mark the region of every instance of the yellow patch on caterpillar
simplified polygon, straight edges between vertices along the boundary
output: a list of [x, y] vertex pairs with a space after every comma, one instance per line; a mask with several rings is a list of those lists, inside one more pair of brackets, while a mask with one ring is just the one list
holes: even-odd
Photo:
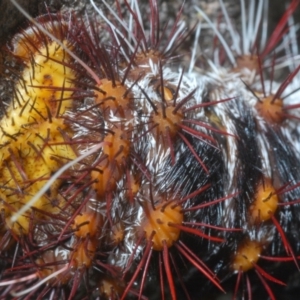
[[[72, 92], [64, 90], [73, 87], [72, 79], [75, 79], [75, 72], [65, 65], [69, 61], [68, 56], [60, 46], [54, 42], [49, 42], [49, 44], [41, 46], [36, 53], [31, 54], [34, 62], [27, 65], [24, 69], [22, 75], [22, 81], [16, 85], [17, 93], [0, 122], [0, 128], [2, 133], [0, 137], [1, 153], [0, 175], [1, 181], [6, 183], [4, 187], [0, 188], [0, 194], [2, 201], [0, 208], [4, 211], [6, 219], [25, 205], [44, 185], [54, 172], [67, 162], [76, 158], [74, 151], [66, 142], [61, 132], [72, 134], [61, 116], [72, 107]], [[51, 213], [57, 213], [60, 209], [51, 205], [49, 199], [57, 198], [61, 180], [56, 180], [49, 191], [49, 195], [44, 195], [35, 203], [34, 207], [46, 210]], [[18, 234], [27, 234], [29, 229], [29, 212], [19, 217], [14, 225], [7, 222], [7, 226]], [[17, 47], [22, 47], [21, 39]]]
[[[68, 99], [72, 96], [72, 92], [64, 90], [73, 87], [72, 79], [75, 80], [75, 73], [69, 68], [64, 65], [63, 62], [68, 62], [67, 55], [55, 42], [42, 49], [34, 57], [35, 65], [30, 65], [25, 68], [22, 75], [22, 81], [16, 85], [16, 90], [19, 92], [7, 110], [6, 114], [0, 122], [0, 126], [2, 133], [0, 144], [5, 144], [12, 139], [6, 135], [12, 136], [17, 135], [25, 128], [53, 117], [57, 117], [63, 115], [72, 105], [72, 100], [61, 100]], [[55, 63], [51, 58], [60, 61]]]
[[[1, 197], [4, 202], [0, 206], [5, 212], [7, 219], [12, 213], [17, 211], [33, 197], [45, 184], [52, 174], [71, 159], [75, 159], [76, 156], [72, 148], [66, 144], [58, 128], [64, 129], [63, 119], [55, 119], [52, 123], [44, 122], [38, 125], [33, 126], [7, 145], [2, 150], [2, 162], [0, 165], [0, 177], [2, 182], [6, 182], [6, 185], [0, 189], [0, 193]], [[46, 209], [48, 212], [55, 213], [59, 212], [59, 208], [51, 205], [49, 199], [56, 199], [58, 195], [58, 190], [61, 180], [56, 180], [49, 191], [48, 195], [42, 196], [33, 206], [40, 209]], [[19, 216], [17, 222], [22, 229], [22, 233], [28, 233], [29, 219], [24, 216]], [[16, 226], [12, 227], [16, 230]]]

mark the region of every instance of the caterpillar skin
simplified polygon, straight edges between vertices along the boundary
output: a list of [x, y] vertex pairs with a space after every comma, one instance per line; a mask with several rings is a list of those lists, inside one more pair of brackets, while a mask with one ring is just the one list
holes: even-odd
[[[137, 1], [116, 1], [111, 6], [104, 1], [97, 5], [91, 0], [92, 16], [81, 17], [72, 10], [47, 14], [32, 20], [16, 2], [11, 1], [30, 20], [29, 25], [9, 41], [6, 49], [20, 66], [8, 104], [3, 102], [0, 123], [0, 179], [1, 213], [0, 248], [1, 270], [0, 292], [3, 299], [195, 299], [216, 297], [225, 292], [233, 299], [292, 299], [291, 287], [299, 281], [300, 236], [299, 229], [300, 170], [299, 155], [299, 68], [297, 60], [296, 25], [292, 16], [300, 3], [295, 0], [291, 0], [275, 28], [267, 38], [264, 20], [268, 15], [268, 1], [241, 1], [241, 26], [230, 20], [224, 1], [220, 0], [219, 6], [222, 17], [215, 21], [197, 6], [193, 11], [199, 20], [190, 32], [182, 19], [182, 6], [173, 23], [162, 24], [159, 13], [161, 2], [150, 0], [146, 8]], [[200, 47], [202, 30], [208, 30], [214, 41], [208, 49]], [[180, 49], [186, 43], [192, 44], [189, 63], [182, 60]], [[274, 78], [278, 69], [285, 75], [277, 82]]]

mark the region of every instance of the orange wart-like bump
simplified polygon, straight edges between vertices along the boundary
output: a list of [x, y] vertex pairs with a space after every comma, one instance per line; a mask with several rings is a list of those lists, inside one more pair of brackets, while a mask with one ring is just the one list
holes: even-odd
[[170, 225], [170, 223], [181, 224], [183, 221], [183, 215], [181, 206], [172, 207], [172, 205], [163, 206], [162, 204], [153, 209], [148, 207], [145, 211], [146, 219], [144, 224], [142, 227], [145, 232], [147, 240], [151, 237], [154, 231], [154, 234], [152, 239], [153, 245], [153, 249], [157, 251], [162, 251], [165, 243], [169, 249], [179, 238], [180, 233], [180, 229], [176, 227]]
[[182, 114], [178, 112], [176, 112], [173, 106], [169, 106], [164, 108], [159, 108], [158, 107], [157, 112], [153, 112], [151, 117], [153, 122], [156, 126], [154, 130], [156, 131], [156, 136], [159, 137], [161, 136], [163, 142], [169, 135], [172, 140], [176, 135], [178, 130], [179, 130], [179, 126], [178, 125], [182, 122], [183, 118]]
[[123, 291], [125, 286], [124, 283], [120, 280], [115, 279], [117, 278], [107, 277], [108, 276], [101, 278], [99, 282], [99, 291], [101, 298], [104, 297], [104, 299], [119, 299], [119, 298]]
[[261, 117], [262, 117], [268, 122], [272, 124], [280, 124], [284, 121], [285, 117], [283, 111], [284, 108], [283, 103], [283, 99], [279, 98], [274, 98], [274, 95], [270, 95], [270, 96], [263, 98], [259, 101], [257, 102], [256, 107], [257, 110]]
[[[172, 90], [173, 84], [168, 84], [164, 82], [163, 75], [163, 67], [161, 63], [159, 64], [160, 72], [160, 82], [155, 89], [158, 95], [158, 101], [153, 101], [142, 88], [141, 90], [152, 109], [150, 116], [150, 129], [155, 139], [156, 149], [170, 150], [170, 154], [173, 166], [175, 162], [175, 147], [177, 142], [181, 141], [187, 146], [194, 157], [206, 172], [206, 173], [210, 173], [205, 164], [192, 145], [189, 137], [194, 137], [214, 147], [217, 143], [214, 137], [209, 131], [216, 132], [225, 135], [233, 135], [224, 131], [220, 130], [201, 120], [201, 118], [194, 118], [189, 116], [191, 111], [199, 113], [205, 107], [215, 105], [219, 103], [228, 101], [232, 98], [223, 99], [219, 101], [210, 102], [209, 104], [205, 103], [197, 104], [197, 101], [194, 96], [197, 89], [192, 90], [183, 97], [180, 97], [179, 91], [180, 89], [183, 77], [183, 73], [181, 74], [175, 90]], [[154, 79], [152, 83], [154, 84], [158, 81]]]
[[127, 87], [120, 82], [115, 80], [114, 81], [110, 80], [103, 78], [105, 79], [101, 79], [101, 83], [98, 88], [101, 90], [96, 92], [96, 103], [99, 103], [103, 110], [106, 116], [109, 116], [110, 110], [116, 115], [121, 117], [125, 117], [126, 113], [131, 113], [129, 112], [130, 106], [130, 95]]
[[286, 285], [285, 283], [269, 274], [264, 269], [260, 267], [257, 263], [263, 250], [264, 244], [254, 240], [249, 240], [251, 239], [247, 237], [241, 241], [234, 255], [231, 266], [233, 270], [237, 273], [237, 279], [233, 297], [233, 299], [237, 299], [238, 290], [241, 282], [241, 277], [244, 275], [246, 279], [247, 290], [249, 299], [252, 299], [251, 283], [247, 272], [252, 269], [254, 270], [268, 294], [271, 299], [275, 299], [272, 291], [270, 287], [265, 279], [271, 281], [280, 285]]
[[122, 126], [115, 126], [113, 133], [109, 133], [105, 136], [104, 140], [103, 152], [101, 160], [96, 169], [91, 172], [92, 179], [95, 181], [93, 185], [94, 189], [96, 190], [99, 197], [103, 197], [106, 192], [110, 192], [115, 189], [117, 183], [122, 176], [124, 170], [125, 164], [130, 153], [130, 148], [131, 144], [128, 139], [126, 129]]
[[237, 249], [233, 259], [232, 266], [233, 270], [237, 271], [241, 270], [245, 272], [255, 267], [254, 266], [253, 264], [256, 264], [263, 249], [261, 244], [255, 241], [252, 241], [247, 239], [247, 240], [242, 242]]
[[72, 226], [75, 231], [75, 235], [78, 237], [84, 238], [88, 236], [93, 237], [97, 235], [101, 229], [102, 224], [103, 224], [101, 215], [95, 211], [86, 211], [88, 212], [83, 212], [79, 214], [75, 217], [73, 226]]
[[74, 250], [71, 255], [71, 266], [79, 269], [84, 267], [88, 269], [91, 265], [96, 251], [97, 245], [97, 240], [95, 239], [91, 239], [87, 238], [85, 239], [80, 239], [79, 243], [75, 246]]
[[91, 172], [91, 176], [92, 178], [95, 182], [93, 183], [93, 187], [97, 193], [100, 199], [104, 201], [104, 197], [106, 193], [109, 193], [115, 190], [117, 181], [119, 180], [121, 175], [114, 165], [114, 169], [112, 167], [106, 166], [103, 168], [97, 168], [97, 170]]
[[264, 179], [258, 186], [255, 193], [254, 200], [249, 209], [250, 219], [255, 222], [261, 222], [265, 221], [270, 220], [272, 216], [276, 212], [278, 205], [279, 199], [276, 191], [270, 179]]
[[[186, 210], [181, 206], [190, 199], [208, 189], [210, 185], [208, 184], [179, 200], [176, 196], [166, 198], [162, 196], [158, 198], [154, 188], [152, 195], [156, 195], [149, 204], [143, 204], [144, 220], [141, 222], [140, 229], [141, 234], [136, 243], [136, 250], [142, 243], [146, 243], [142, 257], [123, 294], [121, 299], [125, 299], [126, 296], [141, 270], [143, 270], [142, 278], [139, 289], [139, 296], [141, 296], [144, 286], [146, 276], [153, 251], [157, 251], [158, 255], [160, 272], [160, 282], [163, 283], [163, 270], [165, 271], [172, 299], [176, 299], [176, 288], [174, 282], [174, 276], [171, 267], [173, 267], [184, 289], [184, 284], [176, 262], [171, 251], [177, 251], [180, 256], [188, 261], [200, 272], [205, 276], [217, 287], [224, 292], [219, 280], [214, 273], [205, 264], [180, 238], [181, 233], [189, 233], [211, 241], [220, 242], [225, 241], [218, 237], [213, 237], [202, 231], [199, 227], [212, 227], [208, 224], [193, 222], [184, 222], [184, 213], [189, 210]], [[229, 198], [230, 197], [224, 197], [208, 203], [204, 203], [203, 206], [195, 206], [199, 209], [216, 204]], [[161, 283], [161, 290], [162, 298], [164, 298], [165, 287]], [[130, 268], [126, 267], [122, 278], [125, 278]], [[130, 263], [134, 258], [135, 252], [133, 252], [129, 261]], [[219, 229], [224, 230], [224, 228], [214, 227], [214, 229]], [[189, 298], [188, 292], [186, 291], [187, 298]]]
[[110, 163], [115, 162], [119, 165], [122, 163], [123, 159], [127, 158], [130, 152], [130, 141], [129, 141], [127, 136], [126, 129], [121, 126], [113, 128], [113, 132], [108, 134], [104, 139], [105, 145], [104, 143], [103, 152], [107, 159]]
[[[266, 92], [262, 69], [260, 72], [261, 82], [262, 88], [262, 92], [252, 91], [253, 94], [258, 100], [255, 107], [259, 115], [268, 123], [272, 125], [279, 125], [283, 123], [287, 118], [299, 118], [295, 115], [289, 114], [288, 111], [299, 108], [300, 107], [299, 103], [294, 104], [290, 105], [284, 105], [284, 101], [287, 96], [283, 95], [285, 91], [289, 85], [299, 73], [300, 67], [299, 65], [295, 70], [288, 75], [278, 88], [274, 94], [272, 91], [272, 79], [270, 88], [269, 92]], [[287, 94], [290, 96], [295, 93], [297, 89]]]

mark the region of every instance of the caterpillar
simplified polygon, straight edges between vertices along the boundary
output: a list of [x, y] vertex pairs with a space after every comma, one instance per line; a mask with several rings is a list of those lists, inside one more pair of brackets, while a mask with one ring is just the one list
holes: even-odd
[[[10, 1], [28, 18], [29, 24], [9, 41], [6, 50], [19, 65], [9, 102], [2, 101], [0, 186], [1, 206], [1, 297], [16, 299], [197, 299], [227, 293], [234, 299], [271, 298], [292, 297], [285, 286], [291, 287], [283, 271], [297, 274], [299, 267], [299, 134], [298, 65], [297, 26], [292, 17], [300, 2], [296, 0], [290, 1], [276, 27], [267, 38], [264, 20], [268, 14], [268, 1], [247, 1], [241, 0], [241, 26], [238, 30], [229, 16], [223, 0], [219, 1], [221, 16], [215, 23], [198, 5], [193, 11], [198, 21], [189, 31], [181, 17], [186, 6], [182, 5], [172, 23], [163, 24], [160, 18], [160, 3], [155, 0], [147, 1], [148, 14], [144, 19], [144, 6], [137, 1], [114, 1], [112, 6], [103, 0], [100, 5], [90, 0], [93, 14], [87, 17], [68, 10], [31, 18], [15, 0]], [[209, 30], [213, 43], [207, 48], [200, 47], [201, 30]], [[181, 48], [186, 42], [193, 45], [188, 63], [182, 60]], [[275, 81], [277, 70], [285, 75]]]

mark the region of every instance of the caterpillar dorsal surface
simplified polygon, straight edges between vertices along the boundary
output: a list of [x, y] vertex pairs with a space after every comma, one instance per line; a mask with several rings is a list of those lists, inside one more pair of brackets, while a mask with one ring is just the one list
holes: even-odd
[[[0, 250], [2, 263], [0, 286], [1, 298], [16, 299], [194, 299], [227, 293], [234, 299], [252, 299], [257, 296], [274, 299], [287, 292], [288, 279], [280, 270], [288, 270], [293, 274], [298, 273], [300, 252], [299, 213], [300, 198], [299, 81], [299, 62], [296, 40], [298, 28], [292, 16], [300, 3], [295, 0], [290, 1], [274, 30], [267, 36], [268, 1], [241, 1], [241, 27], [231, 20], [223, 0], [218, 1], [221, 17], [214, 20], [200, 7], [194, 7], [195, 23], [190, 31], [183, 20], [183, 11], [188, 4], [182, 5], [171, 23], [161, 21], [159, 0], [149, 0], [145, 6], [136, 0], [95, 3], [89, 0], [94, 13], [83, 17], [71, 9], [32, 18], [15, 0], [10, 1], [28, 18], [28, 24], [7, 43], [6, 51], [19, 66], [9, 103], [3, 103], [0, 124], [0, 200], [1, 213]], [[212, 45], [200, 47], [202, 34], [206, 29], [212, 36]], [[184, 61], [181, 49], [186, 44], [191, 45], [188, 62]], [[274, 74], [279, 71], [285, 74], [277, 81]]]

